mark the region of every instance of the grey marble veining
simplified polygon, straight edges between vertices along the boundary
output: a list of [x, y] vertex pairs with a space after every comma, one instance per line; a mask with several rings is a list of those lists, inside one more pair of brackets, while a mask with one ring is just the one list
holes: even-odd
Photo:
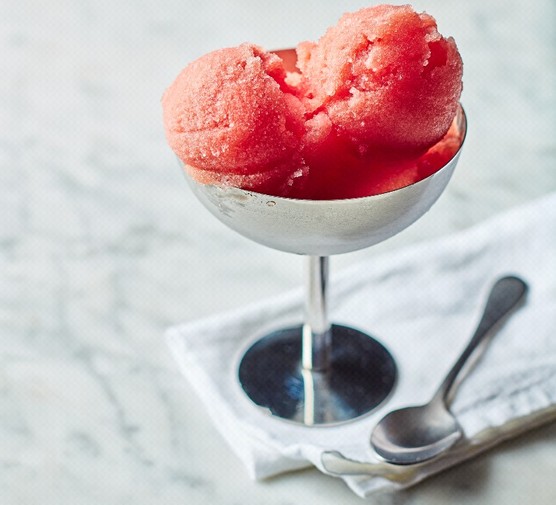
[[[206, 51], [250, 40], [269, 48], [293, 46], [299, 40], [316, 38], [345, 11], [366, 5], [363, 1], [328, 2], [182, 1], [56, 1], [5, 0], [0, 10], [0, 316], [0, 504], [12, 505], [197, 503], [290, 505], [294, 503], [360, 503], [342, 483], [311, 470], [253, 484], [210, 424], [196, 396], [177, 371], [162, 338], [166, 326], [240, 306], [299, 284], [301, 271], [299, 258], [254, 245], [216, 222], [192, 196], [163, 137], [159, 97], [181, 67]], [[437, 16], [441, 31], [455, 36], [465, 61], [464, 103], [471, 124], [466, 149], [450, 187], [427, 217], [395, 238], [370, 250], [335, 258], [334, 269], [412, 243], [470, 226], [498, 212], [556, 190], [556, 42], [553, 28], [556, 6], [552, 0], [443, 2], [422, 0], [414, 5]], [[407, 492], [375, 498], [379, 504], [492, 503], [555, 503], [556, 428], [550, 427], [517, 440]]]

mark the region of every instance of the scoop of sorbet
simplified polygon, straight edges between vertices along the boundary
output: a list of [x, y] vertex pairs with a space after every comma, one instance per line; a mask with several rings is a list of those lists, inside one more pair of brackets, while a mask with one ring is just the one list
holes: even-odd
[[301, 150], [304, 133], [304, 110], [300, 100], [289, 91], [282, 59], [251, 44], [243, 44], [237, 47], [223, 49], [208, 53], [190, 64], [181, 72], [162, 98], [166, 135], [170, 145], [179, 158], [188, 166], [192, 177], [203, 183], [220, 183], [260, 191], [272, 188], [285, 194], [303, 174]]
[[455, 115], [462, 88], [462, 61], [453, 38], [443, 38], [438, 32], [435, 20], [426, 13], [417, 14], [410, 6], [379, 5], [346, 14], [316, 43], [305, 42], [298, 46], [298, 65], [302, 73], [304, 90], [308, 107], [313, 113], [324, 112], [329, 118], [334, 129], [351, 140], [361, 152], [384, 147], [399, 149], [426, 149], [442, 138], [447, 131]]

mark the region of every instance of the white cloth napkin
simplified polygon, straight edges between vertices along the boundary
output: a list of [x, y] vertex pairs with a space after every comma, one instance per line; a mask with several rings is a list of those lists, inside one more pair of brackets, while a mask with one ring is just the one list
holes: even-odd
[[[346, 270], [330, 278], [330, 315], [332, 321], [360, 328], [375, 336], [393, 353], [399, 368], [399, 382], [391, 399], [370, 415], [348, 424], [325, 428], [297, 426], [271, 418], [252, 405], [239, 388], [236, 372], [240, 349], [269, 329], [301, 322], [302, 289], [230, 313], [172, 328], [167, 331], [168, 344], [181, 370], [202, 399], [209, 414], [233, 450], [241, 459], [254, 479], [259, 479], [313, 464], [326, 474], [337, 475], [341, 463], [350, 474], [341, 476], [355, 493], [364, 497], [378, 490], [406, 487], [538, 424], [556, 418], [556, 208], [556, 193], [523, 207], [514, 209], [471, 229], [379, 257]], [[369, 435], [376, 422], [392, 408], [427, 401], [467, 343], [480, 316], [488, 292], [495, 279], [506, 274], [518, 275], [528, 282], [530, 289], [526, 304], [513, 315], [495, 336], [482, 358], [458, 389], [452, 408], [465, 432], [465, 440], [444, 457], [419, 465], [404, 467], [380, 463], [369, 446]]]

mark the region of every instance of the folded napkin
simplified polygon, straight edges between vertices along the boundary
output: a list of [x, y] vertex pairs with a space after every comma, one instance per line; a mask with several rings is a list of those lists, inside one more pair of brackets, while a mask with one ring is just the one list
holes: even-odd
[[[168, 344], [181, 370], [202, 399], [209, 414], [233, 450], [243, 462], [253, 478], [260, 479], [313, 464], [323, 472], [341, 477], [355, 493], [363, 497], [379, 490], [404, 488], [532, 427], [556, 418], [556, 340], [553, 336], [556, 326], [556, 193], [526, 206], [514, 209], [471, 229], [375, 258], [334, 275], [330, 283], [330, 317], [333, 322], [353, 326], [372, 334], [392, 352], [399, 367], [399, 381], [392, 398], [371, 414], [353, 422], [332, 427], [305, 427], [283, 422], [267, 415], [250, 403], [240, 389], [236, 374], [240, 351], [251, 341], [270, 329], [299, 323], [301, 318], [302, 289], [255, 304], [235, 312], [171, 328], [167, 333]], [[511, 316], [494, 337], [484, 355], [459, 388], [451, 408], [465, 432], [465, 438], [448, 454], [426, 463], [405, 467], [380, 463], [369, 445], [370, 432], [378, 420], [389, 411], [398, 407], [427, 401], [467, 343], [480, 317], [486, 297], [494, 281], [505, 274], [519, 275], [528, 282], [530, 289], [526, 304]]]

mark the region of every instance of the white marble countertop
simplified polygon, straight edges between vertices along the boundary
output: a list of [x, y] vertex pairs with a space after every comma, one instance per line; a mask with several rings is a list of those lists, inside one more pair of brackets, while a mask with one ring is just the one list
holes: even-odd
[[[210, 50], [250, 40], [269, 48], [293, 46], [299, 40], [316, 38], [345, 11], [367, 5], [362, 1], [327, 2], [287, 0], [280, 2], [166, 0], [162, 1], [4, 0], [0, 24], [0, 504], [51, 505], [235, 504], [360, 503], [341, 481], [308, 470], [257, 483], [249, 480], [242, 466], [213, 428], [197, 397], [178, 372], [162, 337], [167, 326], [233, 308], [300, 284], [300, 258], [261, 247], [233, 233], [208, 214], [192, 196], [163, 137], [159, 99], [165, 87], [188, 61]], [[422, 0], [414, 5], [435, 15], [443, 33], [455, 36], [465, 61], [464, 103], [471, 123], [467, 145], [454, 178], [439, 202], [421, 221], [392, 240], [368, 250], [334, 258], [333, 272], [357, 260], [473, 225], [501, 211], [556, 190], [556, 43], [553, 26], [556, 6], [552, 0], [443, 2]], [[404, 492], [375, 498], [380, 504], [517, 503], [555, 504], [556, 426], [549, 425]]]

